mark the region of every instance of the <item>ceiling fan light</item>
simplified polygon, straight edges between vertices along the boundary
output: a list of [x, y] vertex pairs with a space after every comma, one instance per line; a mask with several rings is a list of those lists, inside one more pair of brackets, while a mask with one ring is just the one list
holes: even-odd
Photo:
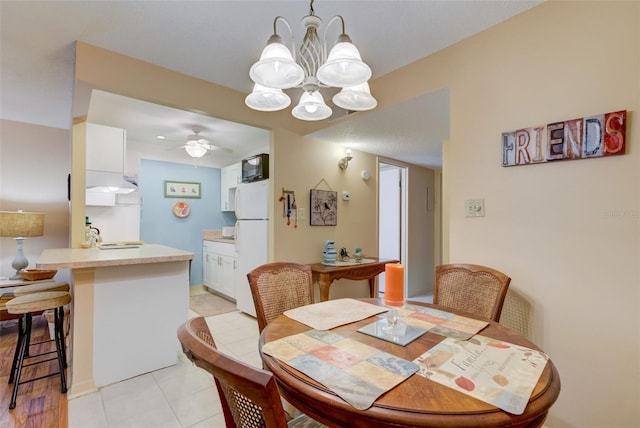
[[372, 74], [370, 67], [362, 61], [358, 50], [355, 45], [349, 41], [339, 41], [331, 50], [326, 62], [319, 68], [316, 75], [319, 81], [327, 86], [340, 87], [346, 87], [358, 85], [367, 82]]
[[268, 88], [256, 83], [253, 90], [245, 99], [245, 104], [252, 109], [260, 111], [276, 111], [281, 110], [287, 107], [291, 104], [291, 98], [280, 89]]
[[304, 72], [301, 66], [294, 61], [291, 53], [282, 42], [280, 36], [274, 35], [270, 39], [267, 45], [264, 49], [259, 60], [251, 66], [249, 73], [252, 80], [256, 83], [266, 87], [280, 89], [286, 89], [294, 87], [300, 84], [304, 78]]
[[187, 143], [190, 144], [194, 143], [201, 144], [207, 144], [208, 142], [207, 140], [203, 138], [199, 135], [199, 131], [192, 134], [187, 137]]
[[314, 121], [323, 120], [331, 116], [332, 112], [331, 108], [326, 105], [320, 91], [309, 92], [305, 91], [302, 95], [298, 104], [292, 111], [292, 115], [297, 119], [309, 121]]
[[185, 145], [185, 150], [189, 156], [196, 158], [198, 158], [202, 157], [206, 154], [207, 150], [207, 149], [197, 144], [191, 143], [187, 143], [187, 145]]
[[355, 111], [364, 111], [374, 109], [377, 105], [377, 100], [371, 95], [369, 85], [366, 81], [365, 83], [358, 85], [344, 88], [332, 98], [334, 104], [346, 110]]

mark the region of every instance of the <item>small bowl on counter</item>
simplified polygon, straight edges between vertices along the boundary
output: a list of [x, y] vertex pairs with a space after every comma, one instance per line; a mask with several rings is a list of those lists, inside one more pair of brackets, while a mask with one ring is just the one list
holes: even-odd
[[30, 281], [50, 279], [54, 277], [58, 270], [46, 270], [28, 269], [20, 271], [20, 275], [23, 280]]

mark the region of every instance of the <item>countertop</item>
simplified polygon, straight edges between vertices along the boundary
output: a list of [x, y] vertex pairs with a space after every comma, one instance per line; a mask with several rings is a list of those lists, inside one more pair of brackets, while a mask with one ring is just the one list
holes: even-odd
[[194, 258], [194, 253], [156, 244], [143, 244], [136, 248], [102, 250], [97, 248], [79, 249], [64, 248], [44, 250], [36, 262], [36, 268], [41, 269], [68, 269], [100, 267], [169, 262], [190, 260]]
[[236, 242], [235, 237], [233, 238], [223, 238], [220, 230], [207, 230], [203, 231], [203, 240], [224, 243], [235, 244]]

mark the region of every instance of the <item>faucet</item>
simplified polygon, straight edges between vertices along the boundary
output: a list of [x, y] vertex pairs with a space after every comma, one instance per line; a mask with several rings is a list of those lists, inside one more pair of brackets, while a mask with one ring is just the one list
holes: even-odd
[[95, 242], [102, 242], [102, 238], [100, 234], [100, 230], [99, 229], [95, 227], [91, 227], [90, 230], [95, 239]]

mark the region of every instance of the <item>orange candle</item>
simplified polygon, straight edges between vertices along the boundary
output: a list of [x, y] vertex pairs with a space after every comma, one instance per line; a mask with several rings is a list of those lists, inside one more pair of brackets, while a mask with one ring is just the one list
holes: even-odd
[[384, 304], [390, 306], [402, 306], [404, 303], [404, 267], [400, 264], [385, 264], [385, 273]]

